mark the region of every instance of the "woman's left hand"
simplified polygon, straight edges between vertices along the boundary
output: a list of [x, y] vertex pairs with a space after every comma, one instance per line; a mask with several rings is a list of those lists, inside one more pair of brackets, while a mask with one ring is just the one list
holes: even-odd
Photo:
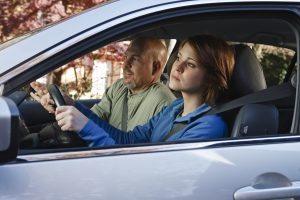
[[81, 129], [85, 126], [89, 119], [77, 109], [73, 106], [59, 106], [58, 108], [57, 106], [55, 113], [58, 124], [64, 132], [65, 131], [74, 131], [78, 133]]

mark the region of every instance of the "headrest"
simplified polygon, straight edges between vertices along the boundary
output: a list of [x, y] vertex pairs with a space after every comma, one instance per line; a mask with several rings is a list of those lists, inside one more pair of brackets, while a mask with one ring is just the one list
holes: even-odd
[[262, 68], [257, 58], [249, 46], [240, 44], [233, 46], [235, 53], [235, 64], [233, 73], [230, 86], [230, 92], [231, 96], [235, 98], [239, 97], [267, 88], [266, 82]]

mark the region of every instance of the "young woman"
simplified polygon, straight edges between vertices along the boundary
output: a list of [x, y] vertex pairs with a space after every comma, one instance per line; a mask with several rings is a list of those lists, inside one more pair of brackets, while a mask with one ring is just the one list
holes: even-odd
[[205, 35], [202, 35], [189, 38], [181, 43], [176, 60], [172, 66], [169, 88], [182, 93], [182, 98], [177, 99], [167, 106], [146, 124], [135, 128], [125, 134], [120, 130], [113, 127], [98, 117], [88, 109], [77, 103], [73, 106], [61, 106], [56, 109], [56, 119], [62, 130], [76, 131], [90, 146], [102, 146], [118, 144], [127, 144], [153, 142], [193, 140], [219, 138], [224, 136], [227, 132], [227, 125], [219, 115], [208, 115], [201, 117], [204, 114], [219, 100], [226, 91], [232, 74], [234, 62], [234, 55], [230, 46], [224, 41], [213, 36]]

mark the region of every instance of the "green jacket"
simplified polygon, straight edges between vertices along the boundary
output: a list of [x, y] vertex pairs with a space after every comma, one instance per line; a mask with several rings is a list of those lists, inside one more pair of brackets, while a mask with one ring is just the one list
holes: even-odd
[[173, 94], [168, 87], [163, 84], [159, 82], [152, 85], [146, 90], [140, 93], [136, 94], [131, 94], [128, 89], [123, 83], [123, 79], [119, 79], [110, 87], [106, 91], [100, 103], [97, 104], [92, 107], [91, 110], [107, 122], [116, 128], [121, 129], [122, 119], [123, 104], [125, 96], [127, 93], [128, 101], [128, 116], [127, 131], [132, 130], [135, 126], [144, 124], [146, 123], [165, 106], [172, 102], [175, 98]]

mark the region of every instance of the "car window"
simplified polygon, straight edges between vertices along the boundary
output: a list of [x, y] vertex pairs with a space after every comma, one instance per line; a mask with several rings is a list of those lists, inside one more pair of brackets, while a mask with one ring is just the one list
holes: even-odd
[[123, 41], [119, 42], [115, 42], [93, 51], [62, 66], [40, 78], [36, 81], [46, 84], [57, 84], [60, 88], [74, 99], [76, 100], [81, 99], [101, 99], [103, 94], [105, 90], [117, 80], [123, 76], [122, 67], [121, 67], [124, 61], [124, 53], [128, 46], [130, 41]]
[[[235, 91], [223, 100], [220, 104], [221, 105], [237, 100], [245, 96], [255, 94], [273, 87], [282, 85], [290, 68], [295, 70], [295, 66], [291, 63], [295, 53], [296, 42], [291, 44], [287, 43], [286, 48], [282, 48], [281, 44], [277, 46], [271, 39], [265, 41], [258, 36], [259, 42], [253, 44], [253, 40], [247, 41], [247, 37], [240, 39], [238, 33], [226, 32], [225, 26], [230, 26], [232, 18], [216, 20], [213, 16], [212, 19], [204, 19], [187, 23], [187, 19], [183, 18], [176, 21], [165, 22], [161, 27], [151, 26], [135, 33], [128, 33], [132, 39], [134, 35], [156, 36], [161, 34], [161, 39], [172, 37], [179, 35], [177, 40], [182, 42], [187, 33], [179, 32], [185, 29], [191, 31], [190, 36], [205, 33], [200, 30], [194, 31], [193, 27], [199, 27], [206, 25], [208, 32], [215, 33], [215, 24], [222, 25], [224, 29], [222, 33], [226, 41], [233, 45], [240, 45], [247, 46], [252, 52], [262, 68], [266, 85], [262, 87], [249, 90], [243, 87], [242, 79], [249, 78], [247, 73], [240, 76], [235, 86], [230, 85]], [[124, 61], [124, 52], [128, 48], [130, 40], [123, 40], [124, 35], [121, 36], [118, 42], [112, 42], [100, 48], [94, 49], [88, 53], [64, 65], [57, 68], [48, 74], [38, 79], [39, 82], [48, 84], [55, 83], [74, 99], [82, 102], [90, 108], [99, 101], [89, 101], [93, 99], [99, 100], [103, 98], [104, 91], [119, 79], [123, 77], [122, 65]], [[222, 117], [228, 126], [228, 134], [223, 138], [216, 138], [220, 140], [236, 137], [242, 138], [274, 137], [291, 133], [295, 103], [295, 94], [289, 94], [280, 98], [276, 98], [280, 92], [270, 93], [266, 95], [269, 99], [262, 101], [261, 98], [250, 103], [243, 103], [239, 106], [230, 109], [218, 114]], [[41, 112], [39, 119], [34, 119], [28, 110], [33, 110], [25, 104], [21, 106], [21, 112], [24, 117], [24, 121], [30, 132], [37, 132], [41, 130], [49, 123], [55, 122], [54, 115], [50, 116], [47, 112]], [[262, 20], [255, 19], [251, 20], [245, 18], [245, 21], [249, 20], [253, 24], [262, 22], [269, 23], [269, 19], [262, 18]], [[239, 65], [246, 68], [252, 65], [252, 59], [249, 63], [247, 59], [241, 61]], [[257, 81], [256, 76], [251, 76], [252, 85], [256, 85]], [[235, 24], [243, 27], [244, 22], [241, 19]], [[279, 20], [271, 23], [282, 25], [284, 24]], [[157, 141], [158, 145], [165, 141]], [[248, 117], [252, 119], [248, 123]], [[169, 31], [166, 35], [164, 31]], [[117, 114], [121, 117], [121, 112]], [[288, 31], [293, 32], [290, 28]], [[173, 51], [170, 49], [169, 54]], [[251, 104], [250, 108], [247, 104]]]
[[[50, 84], [56, 84], [67, 94], [75, 100], [84, 99], [101, 99], [106, 89], [119, 79], [123, 77], [123, 71], [122, 66], [124, 62], [125, 54], [124, 54], [130, 42], [129, 40], [126, 41], [114, 42], [91, 52], [64, 65], [36, 80], [39, 82], [47, 85]], [[168, 47], [168, 56], [170, 55], [175, 45], [176, 41], [175, 39], [166, 40], [162, 39]]]

